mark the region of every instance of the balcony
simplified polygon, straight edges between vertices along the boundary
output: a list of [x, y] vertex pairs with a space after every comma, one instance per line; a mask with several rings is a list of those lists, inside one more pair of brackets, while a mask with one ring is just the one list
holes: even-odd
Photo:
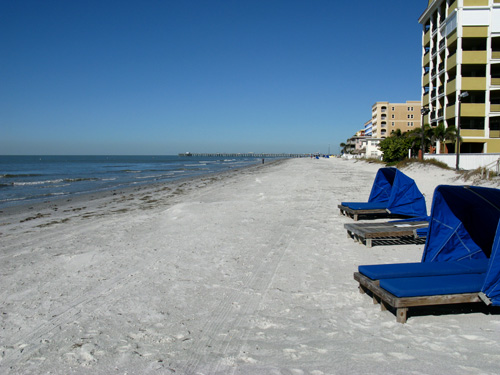
[[481, 6], [488, 6], [489, 4], [489, 0], [464, 0], [464, 4], [462, 4], [466, 7]]
[[486, 90], [486, 77], [462, 77], [462, 91], [463, 91], [472, 90], [470, 91], [479, 90]]
[[429, 29], [424, 35], [423, 43], [424, 45], [425, 46], [429, 45], [430, 41], [431, 33]]
[[425, 95], [424, 93], [422, 100], [423, 106], [428, 106], [429, 104], [429, 96], [427, 92]]
[[461, 136], [464, 137], [483, 137], [485, 136], [485, 132], [484, 130], [476, 129], [461, 129]]
[[456, 106], [454, 105], [450, 106], [449, 105], [446, 109], [446, 119], [454, 118], [455, 116], [456, 110]]
[[447, 45], [448, 47], [457, 41], [458, 37], [458, 35], [455, 28], [455, 31], [452, 32], [452, 33], [447, 36]]
[[468, 117], [484, 117], [485, 115], [485, 104], [483, 103], [462, 103], [461, 106], [461, 116]]
[[[500, 138], [500, 130], [490, 130], [489, 135], [490, 138]], [[500, 0], [498, 0], [499, 1], [500, 3]]]
[[448, 17], [456, 8], [457, 10], [457, 1], [454, 1], [453, 3], [449, 5], [448, 12]]
[[464, 26], [463, 29], [463, 37], [466, 38], [487, 38], [488, 36], [488, 27], [486, 26]]
[[430, 61], [430, 54], [428, 53], [424, 55], [423, 61], [423, 65], [425, 66], [429, 65]]
[[457, 55], [456, 53], [448, 57], [447, 62], [447, 70], [451, 70], [452, 68], [456, 67], [457, 63]]
[[423, 86], [428, 86], [430, 81], [430, 76], [427, 72], [423, 77]]
[[487, 62], [487, 52], [485, 51], [463, 51], [462, 54], [462, 63], [465, 64], [486, 64]]
[[451, 93], [456, 92], [456, 79], [454, 79], [446, 84], [446, 95], [450, 95]]

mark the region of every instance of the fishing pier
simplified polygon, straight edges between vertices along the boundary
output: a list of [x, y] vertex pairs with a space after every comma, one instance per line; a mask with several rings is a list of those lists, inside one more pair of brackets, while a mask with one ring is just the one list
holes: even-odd
[[271, 158], [297, 158], [310, 157], [312, 154], [304, 154], [282, 153], [193, 153], [187, 152], [185, 153], [178, 154], [178, 156], [183, 157], [189, 156], [198, 157], [220, 157], [224, 158], [233, 157], [240, 157]]

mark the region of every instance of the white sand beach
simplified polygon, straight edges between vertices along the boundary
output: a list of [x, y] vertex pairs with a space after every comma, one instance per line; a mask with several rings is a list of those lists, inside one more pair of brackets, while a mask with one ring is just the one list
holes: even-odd
[[[497, 374], [500, 361], [500, 314], [477, 310], [457, 311], [442, 308], [439, 313], [411, 316], [406, 324], [397, 323], [394, 315], [373, 304], [369, 296], [360, 294], [352, 273], [362, 264], [420, 261], [423, 245], [391, 245], [368, 248], [347, 238], [343, 225], [353, 220], [339, 215], [337, 205], [342, 201], [366, 201], [379, 164], [333, 159], [294, 159], [184, 182], [59, 201], [22, 210], [5, 210], [0, 215], [0, 374], [10, 374], [332, 374]], [[433, 190], [438, 184], [465, 184], [454, 172], [431, 166], [412, 166], [403, 171], [416, 181], [430, 208]]]

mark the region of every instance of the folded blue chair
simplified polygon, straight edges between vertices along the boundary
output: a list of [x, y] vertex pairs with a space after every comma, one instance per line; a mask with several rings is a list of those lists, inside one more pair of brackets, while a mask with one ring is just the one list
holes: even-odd
[[391, 215], [411, 217], [426, 216], [427, 214], [425, 199], [416, 185], [414, 180], [410, 178], [396, 168], [380, 168], [377, 173], [372, 187], [368, 202], [342, 202], [338, 207], [342, 214], [353, 217], [356, 222], [360, 215], [371, 217], [376, 216], [387, 216]]
[[383, 310], [389, 306], [396, 309], [397, 322], [406, 322], [408, 308], [416, 306], [426, 306], [465, 303], [477, 303], [482, 302], [500, 307], [500, 190], [496, 189], [468, 186], [442, 186], [436, 187], [433, 199], [426, 243], [421, 263], [409, 263], [359, 266], [354, 278], [359, 282], [361, 292], [371, 292], [375, 301], [380, 302]]
[[352, 238], [370, 248], [375, 244], [385, 244], [389, 243], [394, 244], [423, 244], [427, 235], [429, 221], [429, 217], [420, 217], [410, 219], [384, 222], [346, 223], [343, 227], [347, 230], [348, 238]]

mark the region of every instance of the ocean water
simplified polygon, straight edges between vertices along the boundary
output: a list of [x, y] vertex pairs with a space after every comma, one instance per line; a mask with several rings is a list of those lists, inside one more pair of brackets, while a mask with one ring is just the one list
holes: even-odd
[[78, 194], [96, 192], [161, 182], [165, 182], [202, 175], [206, 175], [249, 165], [260, 163], [261, 159], [240, 157], [227, 159], [212, 157], [149, 156], [0, 156], [0, 208], [4, 207], [50, 200]]

